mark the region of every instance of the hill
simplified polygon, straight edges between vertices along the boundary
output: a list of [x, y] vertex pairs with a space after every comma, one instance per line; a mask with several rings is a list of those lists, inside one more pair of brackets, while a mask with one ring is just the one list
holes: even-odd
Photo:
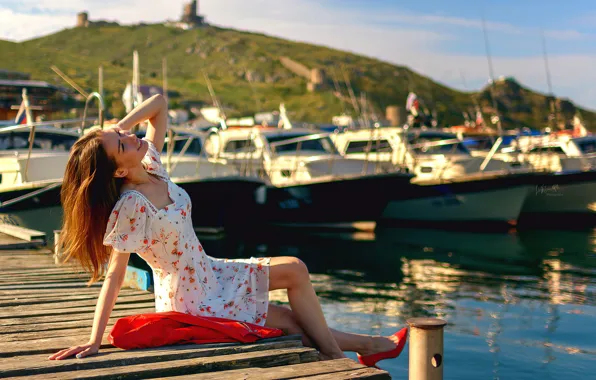
[[[31, 73], [33, 79], [42, 80], [61, 85], [66, 85], [49, 67], [54, 64], [87, 90], [96, 90], [98, 86], [97, 73], [100, 64], [104, 69], [104, 85], [107, 102], [113, 115], [122, 116], [124, 108], [120, 99], [123, 90], [132, 77], [132, 52], [136, 49], [140, 55], [141, 84], [161, 85], [161, 65], [163, 56], [168, 58], [168, 88], [174, 96], [170, 97], [171, 107], [187, 101], [212, 103], [201, 70], [209, 74], [218, 97], [223, 104], [233, 110], [229, 116], [238, 116], [277, 109], [282, 100], [294, 119], [312, 122], [329, 123], [333, 115], [352, 111], [352, 105], [334, 95], [333, 75], [339, 80], [344, 97], [348, 98], [340, 67], [344, 67], [356, 94], [366, 93], [377, 114], [382, 117], [386, 106], [395, 105], [402, 107], [409, 91], [415, 91], [430, 108], [436, 109], [441, 125], [462, 124], [462, 110], [472, 109], [475, 98], [487, 114], [492, 110], [492, 100], [487, 89], [477, 93], [467, 93], [454, 90], [433, 81], [405, 67], [391, 64], [375, 59], [315, 45], [295, 42], [269, 36], [209, 26], [190, 30], [181, 30], [159, 24], [149, 25], [142, 24], [134, 26], [105, 25], [66, 29], [54, 34], [19, 43], [0, 41], [0, 53], [3, 58], [2, 68]], [[546, 125], [549, 101], [547, 97], [525, 88], [512, 80], [497, 84], [496, 99], [506, 127], [528, 126], [540, 128]], [[282, 63], [279, 57], [287, 57], [309, 68], [322, 69], [327, 74], [320, 89], [313, 92], [307, 91], [307, 79], [295, 73]], [[596, 113], [578, 108], [589, 127], [595, 125]], [[564, 117], [571, 118], [577, 109], [571, 102], [563, 101]]]

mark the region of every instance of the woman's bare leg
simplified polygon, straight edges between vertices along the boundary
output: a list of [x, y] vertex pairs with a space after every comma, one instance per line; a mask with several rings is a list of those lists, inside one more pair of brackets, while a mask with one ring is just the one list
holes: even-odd
[[[342, 351], [347, 351], [356, 352], [362, 355], [368, 355], [393, 349], [397, 342], [392, 341], [389, 337], [375, 336], [347, 333], [332, 329], [329, 330]], [[302, 341], [305, 346], [318, 348], [300, 325], [293, 311], [287, 307], [270, 304], [267, 315], [266, 326], [281, 329], [285, 331], [289, 334], [297, 334], [302, 336]]]
[[[325, 319], [317, 296], [310, 281], [308, 270], [305, 264], [299, 259], [292, 257], [273, 257], [270, 263], [269, 286], [269, 290], [287, 289], [288, 297], [294, 316], [300, 327], [321, 353], [325, 357], [331, 359], [342, 358], [346, 357], [329, 329]], [[266, 320], [270, 320], [269, 314]]]

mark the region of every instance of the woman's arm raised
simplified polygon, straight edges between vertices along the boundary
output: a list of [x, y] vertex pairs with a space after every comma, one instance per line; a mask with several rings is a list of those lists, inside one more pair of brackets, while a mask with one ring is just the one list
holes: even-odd
[[123, 283], [130, 254], [121, 252], [114, 251], [111, 256], [105, 279], [100, 292], [96, 306], [90, 341], [85, 344], [62, 350], [50, 356], [49, 360], [58, 360], [67, 358], [75, 354], [80, 358], [98, 353], [106, 327], [120, 290]]
[[118, 123], [118, 127], [124, 130], [128, 130], [138, 124], [147, 120], [150, 122], [146, 133], [146, 139], [151, 140], [160, 153], [163, 148], [167, 126], [167, 103], [164, 97], [158, 94], [151, 97], [144, 101], [143, 103], [133, 110]]

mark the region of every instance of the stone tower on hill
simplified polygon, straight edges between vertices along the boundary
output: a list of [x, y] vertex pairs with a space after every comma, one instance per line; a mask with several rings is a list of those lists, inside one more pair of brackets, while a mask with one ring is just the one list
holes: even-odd
[[192, 26], [199, 26], [204, 24], [204, 17], [198, 14], [199, 9], [198, 0], [192, 0], [191, 2], [184, 5], [182, 17], [180, 22], [188, 24]]

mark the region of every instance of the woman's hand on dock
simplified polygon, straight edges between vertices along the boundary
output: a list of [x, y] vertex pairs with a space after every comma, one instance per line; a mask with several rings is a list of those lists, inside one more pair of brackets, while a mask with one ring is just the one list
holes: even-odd
[[75, 355], [78, 359], [98, 353], [99, 349], [99, 345], [92, 343], [87, 343], [87, 344], [76, 346], [66, 349], [64, 349], [48, 357], [49, 360], [61, 360], [69, 357]]

